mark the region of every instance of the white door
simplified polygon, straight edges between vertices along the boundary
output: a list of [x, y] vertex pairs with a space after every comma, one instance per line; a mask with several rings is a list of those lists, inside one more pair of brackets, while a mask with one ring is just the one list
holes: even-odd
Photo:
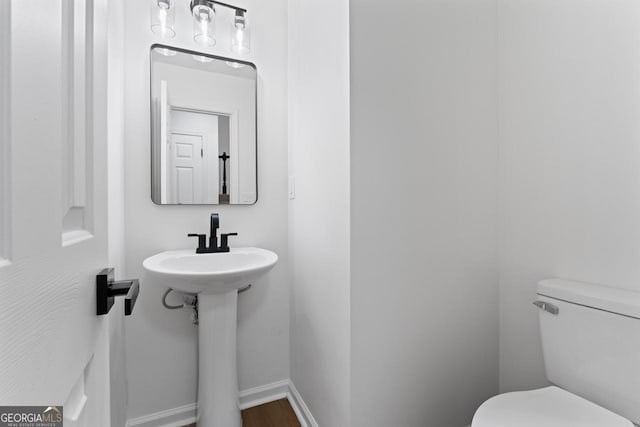
[[[171, 149], [175, 157], [174, 168], [174, 176], [179, 172], [186, 176], [183, 182], [185, 193], [179, 200], [189, 200], [189, 195], [193, 193], [200, 197], [193, 199], [193, 203], [215, 204], [219, 203], [220, 188], [219, 183], [219, 142], [218, 115], [211, 113], [174, 109], [171, 114], [172, 137]], [[189, 169], [179, 171], [175, 169], [176, 165], [195, 168], [192, 174]], [[191, 152], [186, 144], [199, 144]], [[191, 159], [191, 153], [195, 156], [200, 155], [200, 159]], [[193, 178], [193, 184], [186, 177]]]
[[197, 204], [202, 203], [203, 143], [203, 135], [180, 133], [173, 132], [171, 135], [171, 141], [169, 153], [170, 159], [170, 167], [169, 167], [171, 199], [172, 203], [185, 204]]
[[[107, 264], [106, 73], [106, 0], [67, 1], [37, 0], [0, 0], [0, 43], [3, 51], [0, 57], [0, 98], [5, 105], [0, 110], [2, 130], [0, 169], [0, 199], [6, 218], [0, 224], [4, 240], [0, 247], [0, 312], [0, 405], [64, 405], [65, 426], [109, 426], [108, 316], [97, 316], [95, 275]], [[72, 210], [74, 217], [63, 225]]]

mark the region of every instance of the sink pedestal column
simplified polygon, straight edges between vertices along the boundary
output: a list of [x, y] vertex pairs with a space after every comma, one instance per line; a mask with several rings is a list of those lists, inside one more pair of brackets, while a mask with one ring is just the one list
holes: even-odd
[[197, 423], [198, 427], [242, 427], [239, 403], [237, 368], [237, 343], [236, 339], [237, 321], [237, 303], [238, 295], [237, 290], [222, 294], [198, 294], [199, 326], [199, 358]]

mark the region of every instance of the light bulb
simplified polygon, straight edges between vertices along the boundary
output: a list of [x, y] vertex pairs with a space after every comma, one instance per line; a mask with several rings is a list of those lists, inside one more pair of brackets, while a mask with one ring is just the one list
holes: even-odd
[[192, 58], [197, 61], [203, 63], [208, 63], [213, 61], [213, 58], [201, 55], [192, 55]]
[[177, 51], [165, 48], [156, 48], [158, 47], [154, 48], [154, 51], [157, 52], [162, 55], [169, 57], [177, 55]]
[[230, 67], [235, 69], [239, 69], [245, 67], [245, 64], [233, 61], [225, 61], [225, 64]]
[[151, 0], [151, 31], [165, 38], [170, 38], [175, 36], [174, 24], [175, 18], [175, 9], [173, 6], [173, 0]]
[[215, 33], [215, 10], [204, 2], [193, 1], [192, 5], [193, 23], [194, 41], [203, 46], [212, 46], [216, 44]]
[[251, 40], [250, 35], [250, 30], [245, 16], [245, 12], [236, 9], [235, 17], [231, 26], [231, 43], [230, 50], [236, 54], [245, 55], [249, 53]]

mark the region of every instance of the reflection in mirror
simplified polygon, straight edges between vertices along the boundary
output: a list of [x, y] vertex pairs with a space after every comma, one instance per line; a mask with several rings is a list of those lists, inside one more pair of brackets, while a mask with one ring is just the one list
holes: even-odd
[[152, 125], [151, 146], [152, 200], [158, 204], [253, 204], [257, 201], [256, 108], [256, 89], [257, 73], [254, 64], [154, 44], [151, 49], [151, 115]]

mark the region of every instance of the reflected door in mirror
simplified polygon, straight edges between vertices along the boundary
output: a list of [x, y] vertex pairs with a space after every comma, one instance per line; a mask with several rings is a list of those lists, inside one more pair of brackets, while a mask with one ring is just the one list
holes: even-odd
[[152, 161], [152, 200], [158, 204], [251, 204], [257, 201], [256, 106], [256, 70], [254, 65], [225, 58], [212, 57], [171, 48], [154, 46], [151, 51]]

